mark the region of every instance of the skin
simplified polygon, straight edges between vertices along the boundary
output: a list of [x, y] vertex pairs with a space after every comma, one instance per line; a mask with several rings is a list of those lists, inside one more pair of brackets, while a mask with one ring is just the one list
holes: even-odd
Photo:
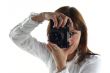
[[[53, 27], [55, 28], [64, 27], [67, 22], [68, 19], [69, 21], [69, 23], [68, 24], [70, 32], [74, 32], [74, 34], [68, 39], [70, 47], [68, 48], [63, 49], [57, 46], [57, 45], [50, 42], [48, 42], [47, 46], [48, 50], [51, 54], [54, 60], [56, 66], [58, 70], [59, 71], [60, 71], [66, 66], [66, 62], [72, 60], [73, 59], [75, 54], [75, 50], [77, 49], [80, 39], [81, 33], [80, 31], [74, 29], [72, 20], [70, 20], [72, 19], [68, 17], [61, 13], [57, 12], [42, 12], [44, 13], [40, 13], [39, 15], [32, 17], [32, 20], [39, 22], [43, 22], [44, 20], [48, 20], [52, 19], [54, 22], [55, 23]], [[60, 21], [59, 19], [60, 16]]]

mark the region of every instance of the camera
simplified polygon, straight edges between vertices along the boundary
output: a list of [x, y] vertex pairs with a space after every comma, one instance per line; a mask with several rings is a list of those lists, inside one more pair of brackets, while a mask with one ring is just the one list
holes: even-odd
[[54, 23], [53, 20], [50, 20], [50, 31], [48, 37], [48, 41], [52, 42], [52, 43], [56, 44], [61, 48], [68, 48], [69, 47], [69, 43], [68, 40], [70, 35], [69, 34], [69, 27], [67, 27], [67, 23], [63, 28], [61, 27], [57, 28], [59, 29], [53, 27]]

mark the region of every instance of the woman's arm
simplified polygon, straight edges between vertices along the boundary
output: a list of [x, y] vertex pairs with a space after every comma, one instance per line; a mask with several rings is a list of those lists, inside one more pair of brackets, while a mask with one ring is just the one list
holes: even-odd
[[34, 55], [39, 57], [41, 59], [47, 64], [48, 61], [50, 57], [50, 53], [48, 51], [45, 43], [43, 43], [39, 42], [36, 38], [32, 37], [30, 34], [34, 28], [38, 26], [41, 22], [42, 21], [38, 22], [40, 21], [34, 21], [31, 19], [33, 16], [37, 16], [37, 14], [32, 14], [22, 22], [13, 28], [10, 33], [9, 36], [16, 45], [28, 52]]

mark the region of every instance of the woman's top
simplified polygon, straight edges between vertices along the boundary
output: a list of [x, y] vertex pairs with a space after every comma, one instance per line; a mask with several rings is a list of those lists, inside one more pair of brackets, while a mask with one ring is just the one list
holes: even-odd
[[[9, 36], [15, 44], [24, 50], [39, 58], [47, 65], [49, 69], [49, 73], [57, 73], [57, 69], [55, 66], [55, 64], [50, 52], [48, 50], [46, 46], [46, 43], [41, 42], [36, 39], [37, 38], [32, 37], [30, 33], [33, 32], [31, 31], [40, 24], [42, 24], [36, 21], [33, 21], [31, 18], [31, 17], [37, 15], [37, 13], [33, 13], [23, 21], [13, 28], [10, 33]], [[81, 65], [77, 64], [76, 61], [78, 57], [77, 53], [76, 55], [71, 61], [67, 62], [66, 66], [65, 70], [64, 68], [61, 72], [58, 72], [59, 73], [99, 73], [100, 69], [100, 61], [101, 61], [99, 57], [100, 56], [95, 55], [91, 56], [92, 57], [86, 59], [86, 60], [81, 63]]]

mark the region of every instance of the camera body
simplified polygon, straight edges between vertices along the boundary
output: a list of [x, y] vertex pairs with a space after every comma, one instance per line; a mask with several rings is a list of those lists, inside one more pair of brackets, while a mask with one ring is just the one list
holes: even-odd
[[69, 46], [69, 41], [68, 43], [69, 35], [69, 26], [68, 28], [66, 24], [63, 28], [61, 27], [57, 29], [58, 28], [53, 28], [54, 23], [51, 19], [50, 21], [50, 30], [48, 38], [49, 41], [55, 44], [56, 44], [61, 48], [68, 48]]

